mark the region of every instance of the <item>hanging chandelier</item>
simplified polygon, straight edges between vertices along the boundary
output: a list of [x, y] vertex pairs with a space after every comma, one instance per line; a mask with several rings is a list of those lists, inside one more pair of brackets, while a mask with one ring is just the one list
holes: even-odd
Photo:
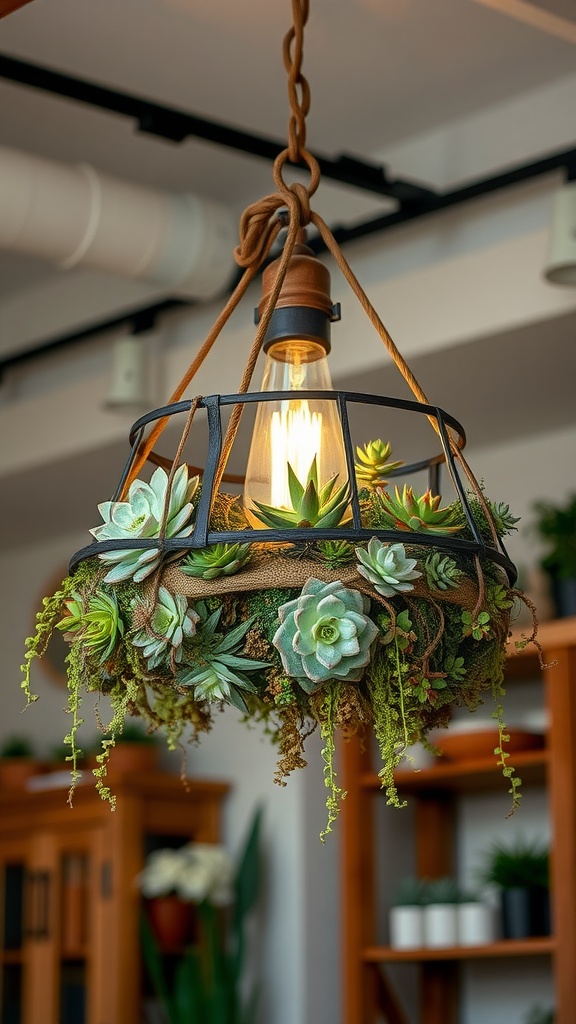
[[[393, 772], [410, 745], [449, 723], [454, 707], [476, 708], [487, 688], [495, 692], [500, 733], [497, 753], [516, 801], [518, 783], [507, 764], [499, 698], [512, 604], [522, 594], [514, 589], [516, 572], [501, 540], [517, 523], [506, 504], [489, 501], [464, 458], [465, 432], [455, 418], [429, 402], [349, 266], [327, 225], [310, 204], [320, 180], [318, 163], [306, 147], [306, 121], [311, 95], [302, 70], [303, 34], [308, 15], [308, 0], [292, 0], [293, 25], [283, 44], [290, 103], [288, 145], [274, 163], [275, 192], [250, 206], [242, 216], [236, 258], [243, 276], [167, 405], [140, 417], [131, 429], [131, 454], [113, 499], [98, 506], [103, 522], [91, 531], [95, 541], [72, 556], [70, 574], [39, 614], [36, 636], [28, 641], [26, 692], [31, 701], [30, 660], [42, 653], [55, 626], [70, 643], [68, 663], [73, 784], [77, 778], [75, 737], [84, 692], [105, 693], [113, 706], [95, 773], [102, 796], [111, 797], [106, 784], [106, 759], [128, 715], [140, 715], [151, 729], [165, 731], [170, 747], [210, 729], [213, 712], [228, 703], [278, 736], [278, 782], [304, 764], [304, 737], [315, 727], [322, 732], [330, 827], [341, 795], [332, 763], [335, 734], [375, 733], [383, 759], [382, 777], [390, 802], [397, 802]], [[333, 390], [328, 367], [332, 323], [339, 319], [339, 306], [332, 302], [329, 273], [305, 242], [308, 227], [315, 228], [414, 396], [412, 400]], [[255, 335], [237, 393], [184, 397], [231, 315], [264, 266]], [[233, 477], [227, 466], [245, 412], [252, 411], [254, 426], [245, 475]], [[433, 444], [417, 461], [392, 458], [393, 449], [423, 423]], [[180, 439], [173, 458], [160, 455], [156, 446], [167, 424], [180, 423]], [[207, 430], [207, 457], [202, 470], [188, 456], [201, 419]], [[285, 183], [287, 164], [307, 168], [309, 183]], [[262, 390], [250, 390], [260, 352], [266, 353]], [[358, 437], [359, 413], [373, 417], [369, 431]], [[440, 498], [441, 468], [452, 499]], [[242, 495], [226, 492], [227, 482], [243, 485]], [[270, 260], [283, 239], [280, 256]]]

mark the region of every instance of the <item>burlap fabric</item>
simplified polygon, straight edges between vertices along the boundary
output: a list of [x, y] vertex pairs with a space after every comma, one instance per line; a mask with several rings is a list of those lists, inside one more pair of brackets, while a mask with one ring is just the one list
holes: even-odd
[[[355, 564], [333, 570], [321, 563], [306, 559], [287, 558], [280, 555], [267, 556], [257, 553], [245, 568], [230, 576], [223, 576], [210, 580], [189, 576], [182, 572], [176, 564], [169, 565], [162, 573], [161, 584], [171, 593], [184, 595], [195, 600], [229, 593], [262, 590], [273, 588], [301, 588], [312, 577], [327, 583], [339, 580], [346, 586], [360, 590], [377, 600], [379, 595], [368, 581], [358, 573]], [[466, 576], [460, 586], [443, 591], [429, 591], [424, 575], [413, 581], [414, 589], [408, 593], [410, 597], [431, 597], [437, 602], [447, 602], [471, 611], [476, 607], [479, 593], [478, 581]]]

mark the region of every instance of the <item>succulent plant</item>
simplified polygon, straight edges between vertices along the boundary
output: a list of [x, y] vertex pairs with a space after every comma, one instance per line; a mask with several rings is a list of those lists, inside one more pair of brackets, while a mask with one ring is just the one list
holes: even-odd
[[355, 552], [354, 545], [344, 540], [326, 541], [319, 541], [316, 545], [317, 553], [319, 560], [330, 568], [334, 570], [350, 564], [353, 561]]
[[[178, 664], [182, 660], [184, 639], [192, 637], [196, 631], [196, 625], [200, 618], [199, 614], [189, 605], [184, 595], [171, 595], [166, 588], [161, 586], [158, 592], [158, 600], [149, 623], [133, 635], [132, 642], [136, 647], [142, 648], [142, 655], [147, 661], [148, 670], [157, 668], [171, 660]], [[135, 619], [138, 613], [135, 606]]]
[[72, 639], [72, 634], [76, 633], [81, 626], [84, 613], [84, 602], [80, 593], [75, 591], [64, 602], [65, 613], [63, 617], [56, 625], [59, 630], [65, 634], [69, 634]]
[[[245, 674], [269, 667], [269, 663], [237, 655], [254, 620], [253, 616], [226, 634], [216, 632], [223, 608], [219, 608], [202, 621], [186, 664], [177, 674], [177, 681], [180, 686], [193, 687], [195, 700], [224, 701], [233, 705], [243, 712], [249, 710], [240, 691], [256, 693], [257, 689]], [[197, 606], [204, 612], [203, 604]]]
[[356, 553], [359, 560], [358, 572], [373, 584], [378, 593], [386, 597], [391, 597], [398, 593], [414, 590], [412, 581], [423, 574], [414, 568], [418, 561], [407, 557], [404, 545], [400, 543], [390, 544], [381, 541], [373, 536], [369, 542], [367, 550], [356, 548]]
[[222, 575], [232, 575], [247, 563], [251, 556], [251, 545], [248, 543], [240, 544], [220, 543], [200, 550], [191, 550], [187, 557], [179, 567], [181, 571], [190, 576], [203, 578], [207, 580], [214, 579]]
[[280, 606], [278, 612], [281, 624], [271, 641], [279, 652], [285, 672], [296, 680], [309, 694], [331, 679], [344, 679], [350, 682], [358, 681], [370, 659], [370, 648], [378, 633], [378, 628], [365, 613], [366, 601], [360, 592], [345, 588], [339, 580], [326, 584], [312, 577], [306, 583], [299, 597]]
[[386, 477], [402, 465], [402, 461], [390, 461], [391, 445], [380, 440], [375, 440], [367, 443], [363, 448], [357, 446], [356, 453], [359, 461], [355, 465], [356, 475], [358, 486], [374, 489], [378, 487], [384, 487], [388, 482]]
[[460, 902], [461, 896], [461, 890], [456, 880], [451, 877], [443, 877], [426, 881], [424, 901], [427, 904], [456, 904]]
[[441, 590], [445, 590], [458, 587], [463, 572], [458, 569], [455, 561], [447, 555], [443, 555], [437, 551], [431, 553], [426, 559], [424, 567], [428, 586], [432, 589]]
[[303, 527], [334, 528], [341, 522], [347, 511], [349, 495], [348, 482], [336, 488], [338, 474], [334, 475], [327, 483], [319, 487], [316, 455], [314, 456], [304, 485], [299, 481], [290, 464], [287, 465], [289, 490], [292, 509], [277, 508], [255, 501], [251, 513], [267, 527], [280, 529]]
[[486, 611], [481, 611], [475, 620], [470, 611], [463, 611], [461, 615], [461, 621], [463, 625], [463, 633], [464, 637], [471, 636], [477, 641], [489, 636], [491, 631], [490, 622], [490, 614]]
[[517, 530], [516, 523], [520, 522], [520, 517], [515, 517], [511, 514], [509, 504], [501, 502], [495, 503], [488, 501], [488, 505], [492, 514], [494, 520], [494, 524], [499, 535], [503, 536]]
[[441, 496], [434, 496], [429, 489], [421, 496], [415, 495], [412, 488], [405, 485], [401, 493], [396, 486], [394, 499], [387, 490], [381, 490], [377, 493], [380, 504], [380, 511], [384, 524], [392, 528], [417, 532], [426, 532], [442, 535], [448, 535], [458, 531], [465, 525], [462, 510], [458, 502], [440, 509]]
[[[127, 501], [101, 503], [98, 507], [104, 523], [90, 531], [97, 541], [132, 539], [148, 539], [159, 537], [164, 516], [169, 476], [160, 466], [153, 474], [149, 484], [138, 479], [130, 485]], [[199, 482], [198, 476], [188, 479], [188, 467], [183, 465], [175, 472], [170, 491], [165, 526], [165, 536], [169, 538], [189, 536], [194, 528], [191, 522], [194, 510], [192, 500], [197, 490]], [[158, 567], [162, 559], [162, 553], [158, 547], [142, 549], [121, 549], [99, 553], [99, 559], [113, 566], [104, 578], [105, 583], [116, 583], [130, 579], [139, 583]]]
[[88, 599], [86, 609], [80, 595], [75, 592], [65, 603], [67, 613], [57, 625], [58, 629], [62, 631], [67, 639], [78, 634], [87, 653], [99, 656], [100, 663], [105, 662], [112, 654], [118, 638], [124, 634], [124, 624], [120, 616], [117, 598], [114, 592], [108, 592], [98, 589]]

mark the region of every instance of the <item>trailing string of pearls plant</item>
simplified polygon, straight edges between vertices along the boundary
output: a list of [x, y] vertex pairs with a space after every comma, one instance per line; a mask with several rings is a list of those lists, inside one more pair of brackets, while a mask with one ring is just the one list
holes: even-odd
[[[115, 801], [106, 783], [107, 758], [128, 716], [141, 716], [151, 730], [163, 730], [171, 748], [210, 729], [215, 711], [230, 703], [248, 720], [260, 721], [278, 746], [277, 783], [305, 764], [303, 739], [315, 728], [322, 734], [329, 831], [341, 796], [333, 761], [336, 735], [375, 734], [382, 757], [381, 777], [390, 802], [398, 804], [393, 772], [409, 748], [438, 726], [447, 727], [455, 706], [475, 710], [491, 689], [500, 733], [496, 753], [516, 804], [519, 782], [507, 762], [501, 704], [504, 658], [513, 601], [526, 599], [514, 588], [516, 573], [501, 541], [518, 523], [506, 503], [488, 500], [464, 458], [465, 431], [453, 417], [430, 404], [347, 263], [325, 222], [310, 206], [319, 181], [318, 163], [305, 147], [310, 91], [301, 69], [308, 0], [292, 0], [294, 23], [283, 44], [291, 110], [288, 146], [273, 166], [277, 191], [245, 210], [235, 257], [245, 272], [168, 405], [144, 416], [133, 426], [131, 455], [114, 498], [98, 506], [102, 523], [91, 530], [95, 541], [72, 557], [70, 574], [38, 613], [36, 635], [28, 640], [23, 686], [31, 702], [30, 665], [44, 651], [55, 627], [68, 640], [68, 700], [73, 787], [78, 778], [76, 738], [84, 693], [106, 695], [112, 708], [94, 775], [102, 796]], [[414, 401], [332, 390], [327, 362], [331, 322], [339, 317], [331, 298], [329, 273], [304, 242], [308, 224], [318, 232], [413, 393]], [[258, 327], [237, 394], [182, 398], [231, 314], [264, 264]], [[366, 409], [391, 430], [395, 414], [403, 415], [393, 446], [406, 439], [406, 420], [428, 421], [439, 450], [413, 463], [392, 457], [391, 437], [366, 436], [352, 441], [351, 414]], [[242, 496], [226, 493], [227, 463], [246, 406], [257, 406]], [[203, 472], [185, 459], [192, 423], [203, 415], [208, 427], [208, 455]], [[163, 428], [180, 417], [185, 422], [174, 459], [166, 460], [154, 450]], [[287, 162], [309, 168], [310, 182], [286, 184], [281, 171]], [[267, 353], [262, 392], [249, 390], [260, 351]], [[441, 465], [455, 497], [444, 504], [438, 492]], [[270, 253], [284, 227], [288, 227], [280, 257], [269, 263]], [[413, 477], [427, 472], [429, 485], [418, 490]], [[223, 437], [222, 409], [232, 411]], [[142, 478], [147, 463], [157, 464], [149, 479]]]

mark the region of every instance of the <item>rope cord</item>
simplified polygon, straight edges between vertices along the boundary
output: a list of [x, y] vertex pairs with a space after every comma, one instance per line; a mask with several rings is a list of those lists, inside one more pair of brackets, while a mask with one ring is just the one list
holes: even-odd
[[[300, 229], [311, 223], [315, 226], [370, 321], [384, 343], [390, 356], [418, 401], [427, 405], [431, 404], [347, 262], [331, 231], [321, 216], [310, 209], [310, 199], [319, 186], [320, 174], [318, 162], [306, 148], [306, 117], [310, 108], [310, 87], [302, 72], [304, 27], [309, 17], [309, 0], [292, 0], [293, 25], [283, 41], [283, 60], [288, 76], [288, 93], [290, 108], [287, 148], [278, 155], [273, 165], [273, 178], [278, 190], [250, 205], [242, 214], [239, 227], [240, 241], [234, 253], [235, 260], [244, 270], [241, 279], [169, 400], [169, 404], [179, 401], [205, 360], [224, 327], [268, 256], [277, 237], [288, 216], [288, 232], [274, 284], [259, 323], [238, 390], [239, 394], [247, 393]], [[162, 461], [153, 451], [154, 446], [171, 417], [167, 416], [159, 420], [142, 443], [127, 478], [120, 499], [124, 496], [149, 456], [154, 461]], [[491, 531], [495, 547], [500, 544], [488, 503], [451, 430], [447, 428], [449, 443], [482, 507]], [[213, 492], [217, 493], [240, 423], [243, 405], [235, 405], [229, 420], [216, 473]], [[306, 165], [311, 175], [308, 185], [297, 182], [287, 185], [281, 172], [287, 162], [296, 165]], [[433, 428], [439, 434], [438, 422], [429, 416]], [[191, 416], [185, 429], [187, 434], [194, 414], [191, 409]], [[195, 399], [194, 412], [199, 400]]]

